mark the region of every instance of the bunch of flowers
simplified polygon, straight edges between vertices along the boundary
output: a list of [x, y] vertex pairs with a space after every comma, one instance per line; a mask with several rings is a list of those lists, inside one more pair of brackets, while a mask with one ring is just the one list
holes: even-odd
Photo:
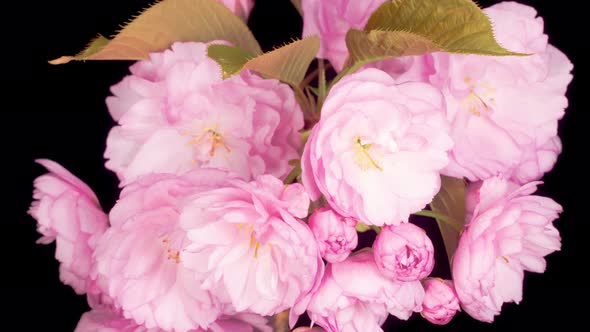
[[[255, 3], [249, 0], [162, 0], [138, 16], [112, 39], [99, 36], [80, 54], [51, 61], [56, 64], [76, 60], [140, 60], [130, 67], [131, 74], [115, 85], [105, 103], [116, 124], [107, 136], [106, 167], [117, 174], [122, 189], [116, 205], [107, 214], [88, 185], [51, 160], [37, 160], [50, 172], [36, 179], [30, 215], [36, 218], [43, 245], [55, 241], [61, 280], [79, 294], [86, 294], [92, 310], [82, 316], [76, 331], [285, 331], [295, 327], [300, 315], [307, 313], [313, 325], [296, 331], [380, 331], [389, 314], [405, 321], [415, 312], [434, 324], [447, 324], [460, 309], [476, 319], [491, 323], [505, 302], [520, 302], [525, 271], [544, 272], [546, 255], [560, 249], [560, 235], [552, 223], [563, 209], [551, 199], [534, 195], [539, 179], [552, 168], [562, 148], [556, 127], [567, 106], [566, 91], [573, 67], [566, 56], [550, 44], [535, 9], [509, 1], [482, 10], [469, 0], [293, 0], [304, 19], [303, 39], [263, 54], [244, 22]], [[436, 249], [426, 232], [411, 222], [413, 214], [429, 217], [439, 225], [445, 245]], [[435, 250], [446, 250], [452, 273], [447, 281], [433, 274]], [[359, 246], [358, 232], [376, 232], [375, 242]], [[317, 56], [317, 69], [308, 70]]]

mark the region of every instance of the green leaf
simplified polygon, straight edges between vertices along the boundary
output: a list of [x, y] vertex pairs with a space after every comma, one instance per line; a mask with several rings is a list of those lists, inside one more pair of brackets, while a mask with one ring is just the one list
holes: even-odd
[[252, 70], [264, 75], [281, 80], [294, 86], [298, 86], [303, 79], [311, 63], [315, 58], [319, 50], [320, 44], [320, 40], [318, 36], [311, 36], [296, 41], [259, 56], [250, 60], [245, 64], [244, 68]]
[[242, 69], [247, 62], [255, 56], [239, 48], [220, 44], [214, 44], [209, 46], [207, 51], [209, 57], [213, 59], [218, 63], [219, 63], [222, 69], [224, 77], [228, 77], [237, 73], [242, 70]]
[[363, 64], [388, 58], [422, 54], [440, 51], [455, 53], [502, 56], [507, 55], [525, 55], [507, 50], [498, 44], [494, 37], [492, 25], [486, 14], [471, 0], [394, 0], [383, 4], [373, 13], [363, 31], [352, 29], [347, 33], [346, 40], [351, 57], [354, 62]]
[[302, 17], [303, 16], [303, 12], [301, 2], [303, 1], [301, 0], [291, 0], [291, 1], [293, 5], [299, 13]]
[[213, 48], [213, 52], [209, 51], [209, 55], [221, 65], [224, 73], [235, 74], [244, 69], [249, 69], [263, 75], [280, 80], [296, 87], [303, 79], [311, 63], [319, 50], [319, 37], [315, 36], [311, 36], [291, 43], [253, 58], [249, 57], [248, 53], [230, 46], [215, 45], [211, 45], [209, 49]]
[[[466, 188], [466, 182], [462, 179], [442, 176], [441, 188], [439, 192], [434, 198], [430, 205], [432, 211], [449, 217], [454, 221], [459, 223], [462, 227], [465, 222]], [[438, 219], [437, 221], [445, 246], [449, 262], [451, 262], [458, 243], [461, 230], [458, 230], [450, 224]]]
[[178, 41], [187, 41], [206, 42], [214, 40], [226, 40], [249, 53], [257, 55], [262, 53], [261, 49], [256, 40], [244, 22], [223, 5], [215, 0], [162, 0], [143, 12], [131, 21], [115, 36], [110, 40], [101, 36], [92, 41], [86, 49], [74, 56], [63, 56], [49, 62], [53, 64], [63, 64], [75, 60], [138, 60], [147, 59], [150, 53], [165, 50]]

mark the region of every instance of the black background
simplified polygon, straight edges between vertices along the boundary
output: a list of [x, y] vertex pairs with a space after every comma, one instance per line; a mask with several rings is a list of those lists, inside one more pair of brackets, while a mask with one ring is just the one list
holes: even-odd
[[[79, 296], [58, 280], [58, 265], [54, 258], [54, 245], [36, 245], [35, 222], [25, 213], [31, 200], [32, 180], [44, 171], [32, 161], [36, 158], [49, 158], [59, 162], [90, 185], [96, 191], [106, 211], [114, 204], [118, 191], [115, 176], [104, 168], [103, 152], [108, 131], [113, 124], [103, 103], [110, 86], [118, 82], [127, 72], [128, 62], [92, 62], [53, 66], [47, 64], [46, 60], [75, 53], [98, 32], [109, 36], [117, 29], [119, 24], [150, 4], [151, 0], [57, 0], [53, 1], [12, 1], [4, 7], [2, 53], [3, 86], [2, 91], [2, 175], [3, 211], [8, 210], [8, 215], [4, 214], [0, 230], [1, 262], [2, 330], [45, 331], [73, 331], [79, 317], [87, 308], [84, 297]], [[549, 330], [569, 328], [584, 328], [588, 313], [588, 278], [585, 274], [589, 260], [585, 242], [587, 235], [588, 209], [583, 206], [588, 197], [585, 159], [589, 150], [587, 137], [588, 85], [586, 54], [587, 30], [582, 1], [572, 0], [552, 1], [520, 1], [533, 5], [545, 19], [550, 42], [566, 53], [575, 65], [574, 80], [569, 89], [570, 106], [560, 128], [564, 149], [555, 169], [545, 177], [542, 193], [553, 198], [564, 206], [565, 211], [556, 223], [563, 237], [563, 250], [548, 257], [548, 268], [545, 274], [526, 274], [523, 299], [521, 305], [505, 304], [502, 315], [492, 324], [478, 322], [461, 313], [447, 326], [435, 327], [416, 314], [406, 323], [391, 318], [383, 329], [387, 331], [505, 331], [520, 328]], [[288, 0], [259, 0], [248, 23], [265, 50], [298, 36], [301, 30], [301, 22]], [[483, 1], [479, 4], [486, 7], [499, 1]], [[446, 270], [439, 263], [436, 271]]]

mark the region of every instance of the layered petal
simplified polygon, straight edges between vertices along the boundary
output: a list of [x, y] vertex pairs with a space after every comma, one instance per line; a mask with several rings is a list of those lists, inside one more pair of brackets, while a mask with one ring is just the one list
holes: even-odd
[[322, 194], [334, 210], [343, 216], [358, 220], [363, 223], [381, 226], [406, 222], [410, 214], [421, 209], [430, 202], [440, 187], [440, 172], [448, 163], [447, 151], [454, 145], [448, 134], [449, 127], [443, 115], [444, 107], [442, 96], [436, 89], [425, 83], [398, 83], [384, 72], [376, 69], [366, 69], [346, 77], [333, 87], [323, 107], [321, 120], [313, 129], [305, 147], [302, 159], [302, 181], [314, 201]]
[[552, 223], [563, 209], [553, 199], [532, 195], [539, 182], [534, 182], [521, 186], [499, 177], [495, 177], [480, 183], [475, 183], [469, 187], [468, 197], [472, 202], [467, 205], [468, 223], [460, 239], [453, 261], [453, 280], [458, 297], [464, 310], [473, 317], [482, 321], [491, 322], [500, 313], [503, 302], [520, 302], [522, 298], [522, 290], [524, 271], [541, 272], [545, 271], [545, 261], [543, 257], [561, 248], [559, 233]]
[[33, 202], [29, 210], [29, 214], [38, 221], [38, 232], [44, 236], [37, 241], [46, 244], [56, 241], [56, 248], [55, 257], [60, 263], [60, 280], [70, 286], [79, 294], [86, 293], [91, 283], [91, 270], [94, 262], [92, 258], [97, 242], [108, 227], [108, 220], [100, 205], [96, 196], [88, 186], [60, 165], [50, 160], [42, 159], [36, 161], [50, 172], [34, 180]]

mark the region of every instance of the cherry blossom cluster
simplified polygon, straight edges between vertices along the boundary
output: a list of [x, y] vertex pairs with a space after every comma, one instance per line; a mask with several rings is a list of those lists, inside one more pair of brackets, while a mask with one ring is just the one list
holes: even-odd
[[[554, 166], [562, 146], [556, 130], [567, 106], [566, 92], [573, 66], [565, 55], [549, 43], [542, 21], [533, 8], [507, 1], [485, 9], [494, 26], [496, 40], [506, 48], [529, 56], [500, 57], [439, 53], [378, 61], [342, 78], [330, 88], [317, 121], [307, 121], [291, 86], [247, 70], [226, 78], [219, 64], [207, 56], [208, 43], [180, 42], [131, 66], [129, 75], [113, 87], [105, 103], [116, 124], [109, 132], [105, 154], [107, 168], [117, 173], [122, 193], [112, 210], [104, 212], [96, 195], [87, 185], [57, 163], [43, 158], [37, 161], [49, 171], [35, 180], [30, 215], [37, 220], [41, 244], [55, 242], [61, 280], [79, 294], [86, 294], [91, 310], [83, 315], [75, 331], [131, 331], [170, 332], [272, 331], [272, 316], [288, 310], [290, 326], [294, 329], [300, 315], [307, 314], [313, 325], [296, 331], [361, 332], [380, 331], [389, 314], [405, 321], [415, 312], [434, 324], [447, 324], [459, 310], [484, 322], [492, 322], [504, 303], [521, 301], [524, 271], [545, 272], [545, 256], [560, 249], [560, 236], [553, 224], [563, 208], [552, 199], [534, 195], [540, 178]], [[362, 28], [382, 0], [301, 0], [305, 35], [320, 35], [320, 59], [328, 59], [337, 73], [344, 68], [348, 55], [344, 36], [350, 28]], [[412, 223], [411, 216], [428, 208], [441, 189], [441, 176], [464, 179], [466, 187], [465, 219], [451, 221], [462, 230], [452, 257], [449, 280], [433, 274], [436, 247], [423, 229]], [[254, 1], [221, 1], [241, 17], [248, 17]], [[364, 229], [376, 230], [375, 241], [362, 248], [357, 234]], [[301, 169], [301, 175], [288, 181], [295, 165]]]

